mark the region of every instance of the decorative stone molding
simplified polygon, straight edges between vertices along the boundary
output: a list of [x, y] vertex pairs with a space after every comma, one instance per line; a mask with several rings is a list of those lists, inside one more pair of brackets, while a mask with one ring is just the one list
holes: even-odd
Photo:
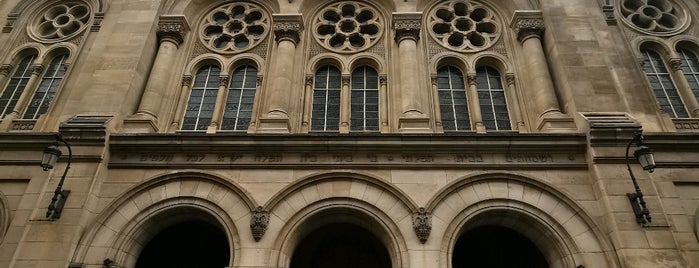
[[602, 12], [604, 13], [605, 17], [605, 21], [606, 21], [608, 25], [616, 25], [617, 23], [615, 12], [615, 8], [614, 6], [610, 4], [605, 4], [607, 5], [602, 6]]
[[189, 24], [185, 16], [181, 15], [162, 15], [159, 19], [158, 26], [157, 35], [161, 42], [165, 41], [169, 41], [173, 43], [178, 46], [182, 44], [187, 33], [190, 29]]
[[468, 74], [467, 77], [467, 81], [468, 85], [472, 86], [475, 85], [476, 85], [477, 76], [474, 74]]
[[270, 21], [268, 13], [261, 7], [252, 3], [236, 1], [219, 6], [210, 11], [204, 18], [200, 26], [199, 35], [200, 39], [205, 46], [214, 51], [222, 53], [238, 53], [252, 49], [261, 43], [268, 34], [269, 30]]
[[515, 84], [516, 82], [516, 78], [515, 74], [511, 73], [507, 73], [506, 76], [506, 81], [509, 86], [511, 86]]
[[256, 241], [260, 241], [264, 235], [268, 227], [269, 221], [269, 212], [265, 211], [263, 207], [259, 206], [252, 213], [251, 222], [250, 226], [253, 237]]
[[341, 77], [342, 82], [342, 86], [348, 86], [350, 85], [351, 77], [350, 75], [342, 75], [342, 79]]
[[191, 75], [184, 75], [182, 79], [182, 86], [185, 87], [190, 87], [192, 83], [193, 79]]
[[303, 31], [303, 18], [301, 14], [273, 14], [273, 19], [274, 21], [273, 28], [275, 36], [275, 41], [280, 42], [284, 40], [293, 42], [295, 46], [300, 40], [300, 32]]
[[257, 87], [260, 87], [262, 84], [264, 80], [264, 76], [260, 75], [259, 75], [257, 76], [256, 77], [256, 82]]
[[307, 74], [305, 77], [305, 85], [308, 86], [312, 86], [314, 81], [314, 76], [311, 74]]
[[7, 33], [11, 32], [17, 19], [19, 14], [13, 13], [9, 14], [8, 14], [6, 23], [2, 30], [3, 33]]
[[425, 244], [431, 232], [432, 227], [431, 224], [431, 214], [422, 206], [413, 216], [413, 227], [417, 236], [421, 243]]
[[220, 76], [219, 79], [219, 87], [227, 87], [229, 84], [230, 80], [229, 76]]
[[486, 6], [476, 2], [461, 0], [459, 1], [444, 1], [433, 8], [427, 19], [427, 28], [435, 41], [446, 48], [458, 51], [463, 51], [476, 52], [487, 48], [495, 44], [500, 36], [501, 28], [499, 24], [499, 20], [491, 9]]
[[90, 5], [82, 1], [61, 1], [45, 7], [40, 11], [36, 13], [35, 18], [28, 24], [28, 34], [34, 39], [40, 42], [59, 42], [67, 40], [76, 36], [84, 31], [88, 26], [93, 13]]
[[668, 36], [676, 34], [689, 27], [690, 17], [687, 13], [686, 7], [680, 5], [679, 1], [669, 0], [621, 0], [617, 10], [623, 19], [624, 24], [637, 31], [647, 34], [662, 36]]
[[399, 43], [406, 39], [410, 39], [415, 41], [419, 41], [420, 32], [422, 24], [422, 13], [416, 12], [409, 13], [393, 13], [393, 28], [395, 32], [395, 42]]
[[541, 10], [529, 10], [525, 11], [519, 10], [514, 12], [511, 22], [511, 27], [515, 32], [519, 41], [523, 43], [526, 39], [533, 38], [540, 38], [542, 33], [545, 29], [545, 25], [543, 19]]
[[335, 3], [324, 8], [320, 11], [314, 20], [314, 29], [313, 33], [316, 39], [321, 45], [330, 50], [343, 53], [356, 52], [364, 50], [371, 47], [378, 42], [383, 34], [384, 24], [381, 14], [375, 9], [365, 4], [355, 1], [346, 1], [344, 2]]
[[677, 71], [681, 70], [681, 62], [682, 62], [680, 58], [672, 58], [668, 60], [670, 61], [669, 62], [670, 66], [673, 71]]
[[9, 76], [9, 75], [13, 68], [13, 66], [9, 64], [4, 64], [0, 66], [0, 75], [5, 76], [5, 77]]
[[96, 12], [94, 16], [92, 25], [90, 29], [91, 32], [97, 32], [101, 29], [105, 14], [102, 12]]
[[33, 65], [31, 66], [32, 70], [32, 73], [30, 74], [38, 76], [42, 74], [45, 68], [44, 66], [39, 64], [40, 65]]
[[383, 74], [381, 75], [379, 75], [379, 82], [381, 86], [386, 86], [388, 82], [388, 80], [387, 75]]

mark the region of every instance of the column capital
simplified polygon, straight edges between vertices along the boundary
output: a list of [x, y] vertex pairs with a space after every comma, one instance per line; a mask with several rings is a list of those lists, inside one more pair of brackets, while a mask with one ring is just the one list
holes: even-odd
[[183, 87], [187, 87], [191, 86], [193, 79], [194, 78], [190, 75], [184, 75], [182, 79], [182, 85]]
[[220, 76], [219, 79], [219, 87], [226, 87], [228, 86], [230, 81], [230, 77], [228, 76]]
[[37, 76], [42, 74], [45, 68], [45, 66], [40, 64], [36, 64], [31, 66], [32, 72], [31, 74], [33, 75], [37, 75]]
[[468, 74], [467, 77], [467, 81], [470, 86], [476, 85], [477, 78], [476, 74]]
[[677, 71], [681, 70], [681, 64], [682, 62], [680, 58], [670, 58], [669, 61], [670, 67], [671, 67], [673, 71]]
[[13, 68], [13, 66], [9, 64], [4, 64], [0, 65], [0, 75], [7, 76], [9, 75]]
[[314, 75], [310, 74], [307, 74], [305, 77], [305, 85], [308, 86], [312, 86], [314, 81]]
[[300, 32], [303, 31], [303, 18], [302, 14], [273, 14], [273, 29], [275, 36], [275, 41], [280, 42], [284, 40], [293, 42], [295, 46], [300, 40]]
[[511, 21], [510, 26], [515, 32], [519, 41], [522, 42], [530, 38], [540, 38], [542, 33], [545, 29], [545, 26], [541, 10], [517, 10], [514, 14]]
[[351, 77], [349, 74], [343, 74], [342, 77], [342, 85], [344, 86], [348, 86], [350, 85]]
[[388, 82], [388, 78], [386, 74], [380, 74], [379, 77], [379, 82], [381, 86], [386, 86]]
[[399, 43], [404, 40], [409, 39], [416, 41], [418, 41], [422, 24], [422, 12], [392, 12], [393, 20], [393, 28], [395, 32], [395, 42]]
[[169, 41], [173, 43], [178, 46], [182, 44], [186, 35], [190, 30], [189, 23], [184, 15], [160, 15], [158, 23], [157, 35], [160, 41], [160, 42]]
[[516, 77], [514, 73], [507, 73], [506, 76], [506, 80], [507, 84], [511, 86], [515, 84], [516, 80]]

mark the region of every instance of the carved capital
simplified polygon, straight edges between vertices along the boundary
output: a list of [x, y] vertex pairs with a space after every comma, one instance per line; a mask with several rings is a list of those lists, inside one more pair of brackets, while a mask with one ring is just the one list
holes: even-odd
[[269, 212], [265, 211], [263, 207], [259, 206], [252, 213], [250, 226], [253, 237], [255, 241], [259, 241], [264, 235], [268, 227], [269, 221]]
[[393, 28], [395, 32], [395, 42], [399, 44], [404, 40], [408, 40], [409, 39], [418, 42], [421, 28], [422, 17], [422, 13], [418, 12], [402, 13], [393, 13]]
[[32, 71], [31, 75], [35, 75], [38, 76], [42, 74], [45, 68], [44, 66], [39, 64], [39, 65], [31, 65]]
[[467, 80], [468, 84], [472, 86], [475, 85], [476, 85], [476, 81], [477, 77], [475, 74], [468, 74], [467, 76]]
[[439, 77], [435, 74], [434, 74], [430, 76], [430, 81], [432, 86], [437, 86], [438, 78]]
[[507, 73], [506, 76], [506, 81], [509, 86], [511, 86], [515, 84], [516, 80], [516, 78], [514, 74], [512, 73]]
[[303, 18], [301, 14], [273, 14], [273, 29], [275, 36], [275, 41], [279, 42], [284, 41], [289, 41], [296, 45], [300, 40], [300, 32], [303, 31]]
[[540, 38], [545, 28], [541, 10], [524, 11], [520, 11], [516, 11], [512, 18], [511, 25], [510, 25], [517, 35], [518, 41], [523, 42], [530, 38]]
[[173, 43], [178, 46], [184, 41], [184, 38], [190, 29], [189, 24], [186, 19], [183, 15], [162, 15], [159, 19], [157, 33], [158, 38], [161, 42], [168, 41]]
[[9, 75], [13, 68], [13, 66], [9, 64], [4, 64], [0, 66], [0, 75], [5, 76], [5, 77], [9, 76]]
[[219, 83], [219, 87], [227, 87], [229, 84], [230, 80], [229, 76], [220, 76], [219, 79], [220, 79]]
[[350, 84], [351, 79], [350, 75], [342, 75], [342, 85], [345, 86], [349, 86]]
[[314, 76], [310, 74], [307, 74], [305, 77], [305, 85], [308, 86], [312, 86], [314, 81]]
[[257, 85], [258, 87], [261, 86], [264, 80], [264, 76], [260, 75], [259, 74], [256, 78]]
[[381, 75], [379, 75], [379, 82], [381, 86], [386, 86], [387, 84], [387, 79], [388, 81], [387, 75], [383, 74]]
[[424, 244], [427, 240], [431, 232], [431, 215], [426, 208], [422, 207], [413, 215], [413, 227], [418, 238], [419, 238], [420, 242]]
[[193, 79], [191, 75], [184, 75], [182, 79], [182, 86], [185, 87], [190, 87]]
[[680, 58], [671, 58], [670, 60], [669, 58], [669, 63], [673, 71], [677, 71], [681, 70], [681, 64], [682, 62]]

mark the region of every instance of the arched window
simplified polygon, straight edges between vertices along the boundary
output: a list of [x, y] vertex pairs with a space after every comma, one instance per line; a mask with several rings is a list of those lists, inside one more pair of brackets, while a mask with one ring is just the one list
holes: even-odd
[[65, 74], [66, 62], [68, 58], [68, 54], [63, 54], [53, 58], [44, 74], [40, 83], [24, 115], [23, 119], [37, 119], [40, 115], [45, 114], [49, 106], [52, 102]]
[[674, 118], [687, 118], [688, 114], [681, 98], [676, 88], [671, 79], [671, 76], [666, 67], [662, 59], [658, 53], [654, 51], [646, 49], [641, 50], [644, 60], [643, 69], [649, 82], [662, 111], [669, 114]]
[[198, 70], [194, 79], [182, 126], [182, 130], [194, 130], [199, 131], [207, 129], [211, 122], [214, 111], [220, 79], [220, 67], [212, 65], [207, 65], [202, 67]]
[[3, 92], [0, 96], [0, 118], [12, 112], [31, 77], [32, 70], [31, 66], [36, 56], [33, 54], [23, 58], [18, 65]]
[[679, 56], [681, 60], [681, 68], [693, 94], [695, 98], [699, 101], [699, 57], [693, 52], [689, 50], [681, 47], [678, 51]]
[[316, 131], [339, 131], [340, 112], [341, 76], [340, 70], [331, 66], [323, 66], [315, 73], [315, 81], [313, 93], [313, 103], [311, 117], [311, 130]]
[[353, 131], [377, 131], [379, 128], [379, 107], [378, 103], [379, 99], [379, 84], [377, 71], [370, 67], [366, 66], [361, 66], [354, 70], [351, 77], [351, 117], [350, 129]]
[[221, 129], [223, 130], [246, 131], [251, 121], [255, 96], [255, 92], [257, 85], [257, 70], [254, 66], [244, 65], [235, 70], [232, 77], [227, 98]]
[[438, 69], [437, 76], [437, 84], [439, 99], [442, 124], [444, 130], [471, 130], [469, 115], [467, 97], [463, 75], [460, 70], [452, 66], [445, 66]]
[[479, 99], [480, 108], [484, 125], [487, 130], [511, 130], [511, 125], [504, 91], [501, 77], [498, 71], [490, 67], [483, 66], [476, 68], [476, 83]]

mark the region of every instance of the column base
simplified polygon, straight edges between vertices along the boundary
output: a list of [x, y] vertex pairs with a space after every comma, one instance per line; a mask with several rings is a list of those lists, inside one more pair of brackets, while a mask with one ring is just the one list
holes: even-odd
[[430, 123], [430, 119], [427, 117], [404, 117], [399, 119], [399, 133], [433, 133]]
[[537, 129], [542, 132], [564, 132], [568, 133], [577, 131], [577, 127], [573, 118], [567, 115], [559, 113], [549, 113], [543, 117], [538, 120], [538, 124]]
[[257, 125], [256, 133], [281, 134], [289, 134], [291, 129], [290, 126], [290, 122], [289, 118], [279, 117], [268, 117], [264, 118], [260, 118], [258, 127]]
[[157, 125], [157, 121], [154, 117], [144, 114], [136, 114], [130, 116], [123, 120], [122, 132], [127, 133], [156, 133], [160, 131]]

